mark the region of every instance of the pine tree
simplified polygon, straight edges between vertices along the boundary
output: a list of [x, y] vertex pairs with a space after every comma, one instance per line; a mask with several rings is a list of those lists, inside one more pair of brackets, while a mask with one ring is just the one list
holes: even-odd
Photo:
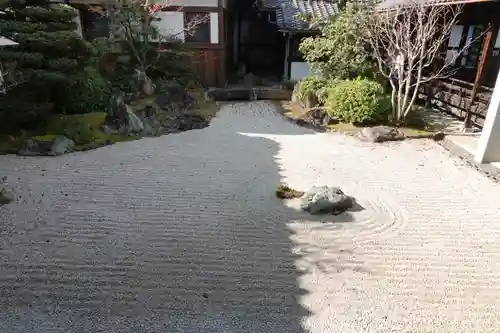
[[51, 112], [56, 111], [60, 106], [58, 102], [61, 93], [74, 76], [80, 74], [92, 53], [92, 47], [75, 32], [76, 24], [74, 19], [77, 15], [76, 10], [66, 5], [52, 3], [48, 0], [5, 0], [0, 3], [0, 11], [5, 12], [0, 18], [0, 34], [19, 43], [15, 48], [0, 48], [0, 61], [4, 64], [13, 65], [25, 81], [0, 99], [0, 118], [7, 118], [9, 122], [19, 126], [37, 126], [39, 122]]

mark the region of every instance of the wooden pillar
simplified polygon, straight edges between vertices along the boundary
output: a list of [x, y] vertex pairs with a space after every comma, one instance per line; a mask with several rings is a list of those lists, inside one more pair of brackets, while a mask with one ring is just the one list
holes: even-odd
[[476, 98], [478, 90], [481, 84], [484, 72], [484, 69], [491, 54], [492, 50], [492, 44], [493, 36], [498, 29], [499, 26], [496, 18], [494, 23], [489, 25], [489, 26], [484, 39], [481, 56], [478, 65], [474, 82], [470, 98], [470, 102], [467, 109], [467, 112], [464, 123], [464, 129], [468, 129], [472, 127], [472, 108]]
[[285, 34], [285, 48], [284, 67], [283, 80], [289, 80], [290, 78], [289, 67], [290, 39], [290, 34], [286, 33]]

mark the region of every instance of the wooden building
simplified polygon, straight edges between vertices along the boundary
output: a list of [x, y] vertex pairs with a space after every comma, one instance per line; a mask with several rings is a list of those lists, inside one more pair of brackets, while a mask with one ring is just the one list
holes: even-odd
[[299, 46], [302, 39], [320, 33], [317, 29], [301, 20], [299, 16], [311, 16], [321, 20], [326, 20], [331, 16], [339, 12], [338, 0], [260, 0], [260, 11], [268, 13], [274, 13], [274, 23], [279, 31], [284, 37], [281, 42], [282, 54], [281, 66], [283, 67], [282, 76], [283, 80], [288, 80], [297, 81], [312, 74], [310, 66], [304, 59], [299, 50]]
[[[161, 19], [155, 23], [160, 33], [170, 36], [174, 36], [183, 41], [193, 50], [193, 68], [197, 74], [199, 81], [206, 86], [223, 86], [226, 81], [226, 38], [227, 0], [168, 0], [168, 5], [154, 15]], [[108, 4], [112, 3], [112, 0], [69, 0], [70, 4], [79, 10], [79, 31], [85, 39], [90, 39], [109, 36], [109, 23], [107, 18], [88, 9], [88, 6], [99, 7], [104, 10]], [[185, 27], [190, 25], [191, 20], [199, 20], [200, 17], [207, 17], [187, 34]], [[166, 0], [157, 0], [157, 4], [165, 4]]]
[[[429, 83], [422, 87], [420, 97], [422, 101], [430, 104], [435, 108], [462, 118], [481, 126], [485, 117], [492, 90], [500, 64], [500, 0], [418, 0], [421, 4], [449, 6], [463, 5], [463, 10], [452, 32], [447, 45], [443, 45], [443, 50], [446, 55], [444, 61], [456, 60], [452, 65], [453, 73], [451, 77]], [[283, 32], [286, 36], [284, 44], [285, 51], [283, 79], [299, 80], [304, 77], [312, 74], [309, 65], [305, 63], [298, 49], [301, 39], [318, 33], [314, 28], [305, 24], [297, 18], [298, 15], [313, 16], [320, 19], [327, 19], [339, 11], [339, 1], [335, 0], [260, 0], [261, 10], [267, 12], [274, 11], [276, 15], [276, 23], [279, 31]], [[416, 0], [386, 0], [379, 3], [380, 7], [386, 9], [408, 4]], [[469, 48], [458, 56], [456, 52], [469, 44]]]
[[[442, 47], [446, 53], [445, 61], [455, 60], [452, 66], [454, 73], [451, 77], [430, 83], [422, 88], [420, 97], [436, 109], [449, 113], [464, 119], [468, 128], [473, 124], [479, 126], [483, 125], [489, 103], [500, 65], [500, 2], [495, 0], [478, 1], [474, 0], [464, 0], [459, 4], [463, 6], [463, 10], [455, 26], [454, 26], [447, 44]], [[464, 46], [471, 44], [464, 52], [457, 56], [458, 50], [463, 50]], [[442, 5], [448, 5], [445, 1]]]

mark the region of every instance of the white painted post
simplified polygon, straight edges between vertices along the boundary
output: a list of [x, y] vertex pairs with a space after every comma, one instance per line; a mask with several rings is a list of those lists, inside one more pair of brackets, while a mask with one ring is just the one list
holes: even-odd
[[500, 71], [499, 71], [492, 96], [491, 97], [486, 117], [481, 135], [479, 141], [477, 150], [474, 159], [476, 162], [481, 163], [500, 162]]

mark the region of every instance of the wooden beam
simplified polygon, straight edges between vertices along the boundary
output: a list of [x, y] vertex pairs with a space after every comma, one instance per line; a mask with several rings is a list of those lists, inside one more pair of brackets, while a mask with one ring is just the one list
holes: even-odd
[[478, 90], [481, 84], [483, 77], [485, 65], [490, 57], [492, 50], [492, 42], [493, 36], [499, 28], [498, 21], [496, 18], [495, 22], [489, 26], [484, 39], [483, 46], [480, 59], [478, 65], [474, 82], [471, 93], [470, 102], [467, 109], [467, 114], [464, 123], [464, 128], [471, 128], [472, 108], [476, 98]]
[[218, 12], [220, 7], [216, 6], [170, 6], [162, 8], [162, 11], [173, 12], [196, 12], [201, 13]]

